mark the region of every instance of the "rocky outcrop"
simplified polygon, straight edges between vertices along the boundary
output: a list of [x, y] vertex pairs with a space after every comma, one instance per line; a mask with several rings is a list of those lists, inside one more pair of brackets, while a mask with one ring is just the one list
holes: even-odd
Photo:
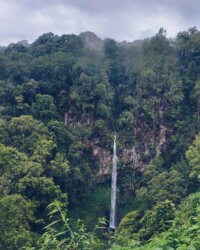
[[107, 150], [99, 147], [97, 145], [93, 150], [93, 155], [98, 158], [99, 162], [99, 172], [98, 170], [97, 176], [101, 176], [110, 175], [111, 173], [111, 168], [112, 156], [110, 152], [110, 151]]
[[[154, 157], [159, 157], [162, 151], [166, 146], [167, 142], [167, 138], [171, 132], [167, 127], [168, 126], [161, 125], [157, 136], [155, 137], [147, 136], [143, 136], [143, 141], [141, 138], [141, 144], [143, 144], [138, 146], [137, 148], [134, 144], [130, 149], [126, 146], [122, 147], [122, 149], [118, 151], [118, 156], [120, 164], [129, 166], [129, 167], [142, 171], [147, 167], [150, 160]], [[98, 143], [89, 145], [92, 147], [93, 156], [96, 157], [97, 161], [99, 161], [99, 171], [97, 175], [99, 178], [99, 176], [110, 175], [111, 173], [112, 155], [112, 151], [103, 148], [98, 146]], [[123, 138], [119, 139], [123, 140]]]
[[[167, 142], [167, 138], [171, 132], [165, 124], [161, 124], [156, 136], [152, 131], [147, 131], [140, 127], [134, 128], [133, 135], [138, 139], [136, 140], [140, 142], [139, 145], [133, 145], [130, 148], [130, 143], [127, 142], [129, 138], [119, 134], [118, 138], [119, 138], [121, 146], [118, 149], [118, 156], [120, 164], [129, 166], [130, 167], [142, 171], [145, 169], [149, 162], [153, 157], [159, 157], [162, 151], [165, 147]], [[112, 159], [112, 144], [110, 148], [102, 147], [100, 142], [101, 138], [95, 138], [83, 142], [84, 148], [90, 152], [91, 156], [98, 168], [95, 174], [95, 178], [100, 179], [104, 179], [111, 175]], [[65, 113], [64, 121], [65, 125], [74, 129], [80, 126], [85, 126], [92, 130], [94, 127], [94, 120], [91, 116], [84, 114], [83, 117], [75, 115], [72, 110]]]
[[85, 148], [90, 148], [92, 153], [92, 157], [98, 164], [99, 165], [99, 169], [97, 173], [96, 174], [96, 178], [99, 178], [105, 176], [111, 175], [112, 153], [108, 149], [100, 147], [98, 144], [99, 143], [99, 139], [93, 139], [95, 140], [86, 141], [84, 145]]
[[157, 158], [159, 155], [160, 157], [161, 151], [165, 145], [166, 144], [166, 140], [168, 129], [167, 127], [162, 124], [160, 126], [160, 130], [158, 140], [156, 147], [156, 154]]
[[84, 114], [84, 116], [81, 115], [83, 114], [78, 114], [74, 112], [76, 111], [70, 110], [67, 112], [65, 112], [64, 118], [64, 122], [65, 126], [66, 126], [70, 127], [74, 129], [81, 125], [82, 126], [86, 126], [88, 128], [92, 128], [94, 124], [94, 121], [90, 115]]
[[140, 158], [141, 158], [141, 154], [138, 152], [137, 152], [135, 147], [133, 146], [132, 148], [128, 149], [129, 148], [124, 148], [122, 151], [121, 155], [121, 159], [122, 163], [126, 164], [130, 164], [132, 167], [137, 168], [142, 168], [144, 164], [143, 163]]

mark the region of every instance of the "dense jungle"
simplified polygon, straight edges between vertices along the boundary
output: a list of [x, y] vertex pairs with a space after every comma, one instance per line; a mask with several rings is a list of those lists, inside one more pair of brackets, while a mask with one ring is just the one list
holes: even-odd
[[[180, 31], [175, 38], [167, 38], [166, 31], [162, 28], [152, 37], [131, 42], [118, 42], [112, 39], [101, 39], [91, 32], [85, 32], [78, 35], [71, 34], [58, 36], [52, 33], [43, 34], [30, 45], [26, 40], [0, 47], [0, 250], [23, 250], [60, 250], [64, 249], [75, 250], [106, 250], [149, 250], [196, 250], [200, 249], [200, 32], [194, 27], [186, 31]], [[117, 138], [117, 152], [118, 156], [117, 175], [117, 229], [113, 232], [109, 232], [110, 201], [113, 145], [114, 133]]]

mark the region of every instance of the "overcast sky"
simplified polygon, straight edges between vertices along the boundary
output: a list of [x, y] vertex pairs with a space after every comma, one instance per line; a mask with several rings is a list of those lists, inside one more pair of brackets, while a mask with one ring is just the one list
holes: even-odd
[[109, 37], [121, 41], [126, 40], [131, 41], [148, 37], [156, 33], [160, 27], [164, 27], [167, 31], [167, 35], [170, 37], [176, 36], [177, 32], [182, 31], [195, 26], [199, 29], [200, 23], [200, 0], [0, 0], [0, 45], [4, 45], [24, 39], [26, 39], [30, 42], [34, 41], [38, 36], [44, 33], [51, 32], [58, 34], [78, 34], [85, 31], [92, 31], [102, 38]]

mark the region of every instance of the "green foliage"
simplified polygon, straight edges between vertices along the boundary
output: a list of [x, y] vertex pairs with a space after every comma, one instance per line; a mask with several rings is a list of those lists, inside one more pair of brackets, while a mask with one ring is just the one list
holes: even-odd
[[7, 144], [13, 147], [15, 147], [20, 151], [27, 153], [28, 155], [32, 155], [39, 142], [40, 141], [44, 139], [45, 140], [52, 140], [53, 138], [51, 134], [45, 126], [39, 121], [35, 119], [33, 119], [33, 117], [29, 115], [23, 115], [19, 117], [13, 117], [10, 122], [8, 126], [7, 131], [9, 138]]
[[8, 134], [6, 130], [7, 124], [3, 119], [0, 119], [0, 143], [6, 143], [8, 140]]
[[117, 122], [120, 129], [128, 129], [134, 126], [134, 118], [132, 113], [128, 111], [124, 111], [120, 116]]
[[81, 202], [81, 206], [77, 206], [73, 208], [73, 209], [69, 211], [71, 217], [75, 219], [76, 220], [80, 219], [83, 220], [88, 230], [92, 230], [98, 222], [98, 218], [105, 217], [107, 217], [109, 213], [110, 209], [110, 186], [107, 184], [96, 184], [92, 189], [89, 195]]
[[138, 232], [141, 227], [140, 218], [141, 220], [142, 215], [140, 211], [134, 211], [130, 212], [123, 217], [119, 225], [118, 226], [116, 231], [115, 234], [117, 236], [121, 234], [130, 238], [133, 238], [136, 233]]
[[[144, 40], [120, 43], [110, 39], [102, 40], [89, 31], [78, 35], [65, 35], [59, 36], [52, 33], [43, 34], [34, 42], [28, 46], [21, 44], [12, 44], [0, 50], [0, 198], [2, 209], [17, 213], [16, 220], [7, 214], [9, 219], [6, 226], [2, 227], [0, 244], [8, 244], [0, 248], [21, 249], [21, 238], [25, 242], [27, 249], [36, 247], [35, 238], [42, 234], [42, 229], [49, 221], [44, 212], [44, 207], [56, 200], [63, 209], [68, 205], [69, 215], [77, 220], [82, 217], [90, 230], [100, 216], [109, 217], [110, 189], [107, 185], [109, 178], [109, 162], [112, 157], [112, 134], [117, 131], [119, 164], [118, 179], [118, 217], [127, 214], [121, 221], [116, 233], [112, 249], [198, 249], [199, 236], [198, 195], [186, 196], [199, 190], [199, 126], [200, 94], [199, 67], [200, 32], [195, 28], [180, 32], [175, 39], [168, 39], [165, 31], [162, 27], [155, 36]], [[61, 220], [47, 228], [40, 241], [44, 249], [60, 249], [61, 235], [56, 235], [63, 230], [68, 237], [67, 224], [77, 237], [67, 239], [69, 244], [77, 244], [77, 239], [81, 242], [81, 248], [86, 248], [86, 237], [90, 245], [97, 240], [93, 233], [89, 234], [82, 223], [72, 223], [65, 214], [67, 225]], [[178, 206], [181, 202], [182, 206], [176, 210], [174, 219], [174, 205]], [[20, 206], [25, 209], [19, 219]], [[4, 216], [2, 211], [2, 223], [5, 224]], [[8, 201], [12, 204], [9, 210]]]
[[169, 200], [165, 200], [167, 201], [160, 202], [151, 210], [146, 211], [144, 215], [142, 211], [138, 210], [133, 211], [129, 213], [124, 217], [122, 219], [115, 233], [115, 236], [117, 239], [121, 237], [127, 237], [136, 241], [144, 241], [148, 240], [153, 236], [157, 235], [161, 232], [165, 231], [171, 226], [175, 211], [175, 205], [171, 202]]
[[200, 178], [200, 160], [199, 156], [200, 148], [200, 134], [197, 134], [194, 141], [193, 141], [192, 145], [191, 145], [186, 153], [186, 157], [188, 161], [191, 168], [190, 176], [195, 178], [199, 180]]
[[146, 202], [146, 207], [150, 207], [158, 202], [164, 201], [166, 200], [170, 200], [176, 204], [180, 202], [183, 197], [186, 196], [187, 192], [187, 186], [185, 185], [185, 181], [184, 177], [181, 173], [176, 170], [173, 170], [169, 171], [164, 171], [153, 176], [148, 182], [148, 186], [147, 187], [143, 187], [137, 191], [137, 196], [138, 200], [142, 202], [144, 199], [143, 206]]
[[30, 229], [30, 222], [33, 222], [34, 218], [33, 214], [34, 210], [32, 203], [24, 199], [21, 195], [18, 194], [6, 195], [0, 198], [0, 221], [1, 227], [0, 232], [0, 249], [22, 249], [25, 247], [32, 247], [34, 237], [33, 236]]
[[[34, 228], [37, 224], [37, 233], [43, 224], [45, 219], [40, 211], [50, 203], [55, 198], [65, 203], [66, 203], [67, 199], [66, 194], [62, 193], [61, 189], [58, 185], [65, 186], [66, 184], [66, 179], [64, 182], [58, 178], [56, 181], [57, 186], [52, 179], [52, 177], [48, 177], [45, 175], [46, 169], [45, 170], [46, 157], [49, 156], [49, 152], [48, 145], [42, 143], [42, 146], [37, 154], [38, 158], [35, 158], [36, 150], [30, 159], [25, 153], [19, 152], [16, 148], [7, 147], [1, 144], [0, 147], [0, 196], [2, 197], [6, 196], [11, 199], [13, 195], [21, 194], [25, 199], [29, 200], [27, 204], [27, 210], [30, 202], [34, 209], [31, 213], [36, 215], [33, 220], [27, 222], [27, 226], [29, 230], [24, 237], [27, 238], [27, 242], [32, 242], [34, 238]], [[62, 168], [66, 169], [66, 177], [69, 170], [69, 167], [66, 161], [62, 158], [60, 159]], [[55, 172], [54, 167], [55, 163], [59, 161], [59, 156], [52, 160], [50, 167], [51, 171]], [[56, 177], [56, 174], [51, 175]]]
[[84, 250], [103, 249], [103, 245], [97, 237], [96, 230], [104, 228], [105, 224], [105, 219], [100, 219], [98, 224], [95, 227], [91, 233], [88, 233], [84, 225], [79, 219], [75, 225], [71, 224], [73, 223], [67, 218], [66, 212], [62, 209], [62, 205], [57, 201], [55, 201], [48, 206], [49, 216], [52, 222], [45, 227], [46, 231], [41, 237], [39, 241], [39, 249], [47, 250], [48, 249], [78, 249]]
[[147, 240], [153, 236], [169, 228], [172, 222], [173, 217], [174, 219], [175, 206], [171, 201], [167, 200], [160, 202], [151, 210], [146, 212], [144, 216], [141, 220], [140, 223], [142, 224], [142, 228], [139, 232], [139, 236], [141, 240]]
[[55, 143], [51, 140], [41, 139], [43, 140], [40, 140], [36, 143], [34, 151], [32, 157], [30, 158], [34, 160], [33, 161], [40, 163], [44, 166], [47, 161], [47, 160], [52, 158], [52, 152], [55, 148], [56, 147]]
[[[157, 236], [152, 237], [149, 243], [143, 244], [130, 238], [126, 238], [126, 236], [122, 235], [118, 236], [113, 245], [112, 249], [124, 249], [145, 250], [147, 249], [152, 250], [156, 249], [167, 250], [176, 250], [174, 249], [182, 250], [186, 250], [190, 249], [199, 250], [199, 244], [200, 236], [199, 238], [200, 226], [200, 218], [199, 214], [200, 204], [199, 193], [194, 193], [186, 198], [181, 204], [175, 213], [175, 218], [171, 221], [171, 225], [168, 230], [156, 235]], [[167, 209], [167, 214], [166, 220], [168, 217], [168, 215], [172, 215], [171, 211]], [[153, 214], [156, 210], [158, 211], [161, 209], [153, 209], [151, 213]], [[165, 205], [168, 203], [168, 205], [171, 204], [167, 201]], [[158, 205], [159, 208], [163, 206]], [[161, 223], [160, 226], [164, 226]]]
[[53, 97], [49, 95], [45, 95], [37, 94], [36, 96], [36, 100], [33, 104], [31, 109], [33, 116], [37, 119], [44, 121], [48, 121], [53, 119], [57, 117], [57, 111], [56, 107], [54, 103], [54, 99]]
[[68, 150], [71, 139], [70, 141], [70, 134], [67, 129], [62, 122], [56, 121], [57, 120], [53, 120], [47, 123], [47, 127], [49, 131], [54, 133], [56, 138], [56, 143], [59, 150], [61, 152], [64, 154], [66, 154]]
[[100, 119], [95, 122], [95, 127], [98, 129], [103, 129], [105, 127], [105, 123], [104, 120]]
[[179, 207], [180, 208], [176, 211], [176, 215], [177, 221], [179, 224], [187, 224], [188, 222], [192, 224], [193, 223], [192, 218], [198, 215], [198, 213], [197, 209], [200, 205], [200, 193], [198, 192], [190, 195], [184, 200], [183, 201]]

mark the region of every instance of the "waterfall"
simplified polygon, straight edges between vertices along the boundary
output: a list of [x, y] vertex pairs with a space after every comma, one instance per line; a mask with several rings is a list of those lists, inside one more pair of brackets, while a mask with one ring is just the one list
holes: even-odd
[[114, 135], [113, 155], [112, 164], [112, 176], [111, 193], [111, 202], [110, 219], [110, 223], [109, 227], [111, 230], [115, 230], [116, 226], [116, 200], [117, 182], [117, 160], [116, 143], [116, 135]]

